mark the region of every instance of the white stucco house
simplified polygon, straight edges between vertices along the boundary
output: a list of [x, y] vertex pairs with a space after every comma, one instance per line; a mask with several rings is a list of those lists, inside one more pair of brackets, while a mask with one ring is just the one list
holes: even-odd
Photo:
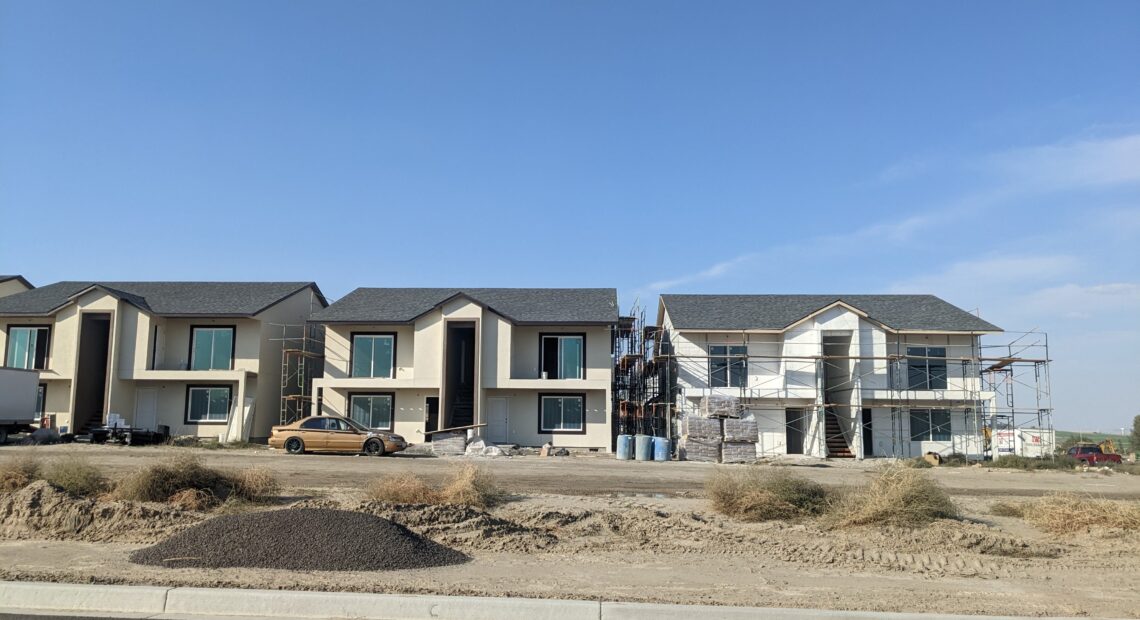
[[325, 326], [324, 375], [314, 380], [314, 413], [345, 415], [373, 428], [391, 429], [414, 443], [430, 441], [432, 431], [463, 428], [501, 445], [539, 446], [547, 443], [566, 448], [609, 451], [613, 442], [609, 411], [612, 374], [611, 330], [619, 318], [615, 289], [409, 288], [359, 288], [314, 316], [313, 321]]
[[677, 390], [676, 415], [753, 417], [759, 425], [758, 456], [798, 454], [826, 457], [916, 456], [928, 452], [979, 455], [983, 449], [983, 422], [993, 409], [994, 393], [984, 390], [981, 378], [980, 337], [1001, 332], [1001, 328], [931, 295], [677, 295], [667, 294], [660, 297], [657, 322], [662, 331], [659, 358], [668, 361]]
[[109, 414], [116, 414], [135, 427], [156, 430], [163, 425], [173, 434], [237, 440], [267, 438], [270, 426], [278, 422], [281, 387], [281, 328], [283, 324], [303, 325], [314, 311], [328, 305], [314, 282], [73, 282], [69, 280], [0, 297], [0, 346], [6, 366], [38, 371], [40, 384], [39, 410], [62, 432], [80, 433], [105, 423]]

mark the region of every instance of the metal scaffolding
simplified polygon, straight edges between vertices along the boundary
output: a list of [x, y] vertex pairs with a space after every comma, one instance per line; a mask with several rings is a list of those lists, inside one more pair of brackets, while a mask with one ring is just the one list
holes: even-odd
[[288, 424], [309, 414], [313, 400], [312, 391], [312, 379], [323, 374], [324, 354], [324, 332], [321, 326], [313, 324], [274, 324], [273, 327], [281, 328], [281, 337], [270, 340], [281, 344], [280, 393], [279, 424]]

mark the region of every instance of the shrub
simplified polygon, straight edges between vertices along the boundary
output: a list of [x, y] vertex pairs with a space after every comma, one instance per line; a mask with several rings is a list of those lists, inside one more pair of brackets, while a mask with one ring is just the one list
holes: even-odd
[[1100, 527], [1130, 530], [1140, 530], [1140, 502], [1113, 501], [1066, 493], [1048, 495], [1033, 501], [1026, 507], [1025, 518], [1031, 523], [1047, 531], [1058, 534], [1068, 534], [1087, 530], [1092, 527]]
[[170, 496], [167, 501], [174, 506], [186, 510], [198, 511], [203, 510], [211, 506], [215, 499], [208, 493], [202, 490], [188, 488], [177, 492]]
[[1010, 517], [1024, 517], [1025, 512], [1023, 504], [1007, 502], [996, 502], [990, 506], [990, 514], [997, 516]]
[[918, 469], [926, 469], [933, 468], [934, 465], [922, 457], [916, 457], [916, 458], [900, 461], [900, 464], [907, 467]]
[[1029, 471], [1042, 470], [1056, 470], [1073, 469], [1079, 464], [1076, 460], [1066, 455], [1058, 456], [1051, 458], [1037, 458], [1014, 455], [1007, 455], [993, 460], [986, 464], [988, 467], [1006, 469], [1016, 469]]
[[428, 484], [421, 477], [409, 472], [384, 476], [373, 480], [366, 487], [366, 496], [371, 499], [386, 502], [408, 504], [436, 504], [441, 502], [439, 491]]
[[458, 470], [440, 492], [442, 502], [448, 504], [467, 505], [482, 508], [487, 508], [499, 503], [503, 500], [504, 494], [498, 486], [492, 474], [486, 470], [471, 464], [466, 464]]
[[367, 485], [365, 493], [368, 498], [379, 501], [409, 504], [447, 504], [472, 506], [480, 508], [488, 508], [501, 502], [506, 497], [489, 472], [472, 464], [467, 464], [456, 470], [450, 479], [441, 487], [432, 486], [415, 474], [407, 473], [388, 475], [374, 480]]
[[867, 487], [852, 492], [836, 507], [835, 518], [838, 524], [844, 526], [869, 525], [884, 525], [908, 527], [916, 527], [941, 518], [958, 518], [958, 510], [945, 491], [924, 473], [911, 468], [892, 466], [882, 470]]
[[43, 479], [52, 485], [76, 497], [92, 496], [107, 490], [107, 480], [99, 469], [80, 457], [73, 456], [51, 461], [44, 470]]
[[30, 454], [23, 454], [7, 460], [0, 464], [0, 492], [12, 492], [20, 489], [41, 477], [41, 464], [35, 456]]
[[274, 473], [266, 467], [252, 467], [238, 471], [234, 478], [234, 495], [248, 501], [259, 501], [277, 495], [280, 490], [280, 485]]
[[[121, 481], [114, 490], [114, 496], [119, 499], [138, 501], [171, 502], [177, 496], [180, 502], [197, 503], [203, 495], [209, 498], [207, 504], [212, 505], [226, 500], [231, 497], [251, 501], [262, 500], [278, 491], [279, 485], [272, 473], [264, 468], [250, 468], [233, 474], [205, 466], [195, 455], [181, 454], [169, 460], [144, 467]], [[197, 491], [196, 500], [191, 500], [185, 491]]]
[[706, 491], [714, 509], [723, 514], [746, 521], [761, 521], [793, 518], [823, 513], [830, 495], [822, 485], [780, 469], [766, 471], [754, 466], [740, 469], [718, 469], [706, 483]]

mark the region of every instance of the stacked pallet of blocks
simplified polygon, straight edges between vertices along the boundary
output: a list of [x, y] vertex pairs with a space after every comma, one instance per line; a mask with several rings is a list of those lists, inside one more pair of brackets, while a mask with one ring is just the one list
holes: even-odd
[[757, 460], [758, 426], [756, 420], [744, 419], [730, 419], [723, 419], [723, 440], [721, 448], [721, 463], [750, 463]]
[[432, 450], [435, 455], [440, 456], [454, 456], [463, 455], [466, 450], [466, 432], [460, 431], [458, 432], [447, 432], [435, 434], [432, 439]]
[[682, 459], [691, 461], [720, 463], [721, 444], [723, 436], [721, 420], [714, 418], [703, 418], [690, 415], [683, 418], [683, 430], [680, 445], [680, 454]]

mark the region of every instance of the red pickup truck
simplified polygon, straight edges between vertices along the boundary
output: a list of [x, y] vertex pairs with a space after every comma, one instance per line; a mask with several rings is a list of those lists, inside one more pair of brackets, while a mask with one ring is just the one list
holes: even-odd
[[1077, 460], [1082, 464], [1093, 466], [1119, 464], [1123, 463], [1120, 454], [1107, 454], [1103, 452], [1099, 446], [1075, 446], [1069, 449], [1067, 455]]

